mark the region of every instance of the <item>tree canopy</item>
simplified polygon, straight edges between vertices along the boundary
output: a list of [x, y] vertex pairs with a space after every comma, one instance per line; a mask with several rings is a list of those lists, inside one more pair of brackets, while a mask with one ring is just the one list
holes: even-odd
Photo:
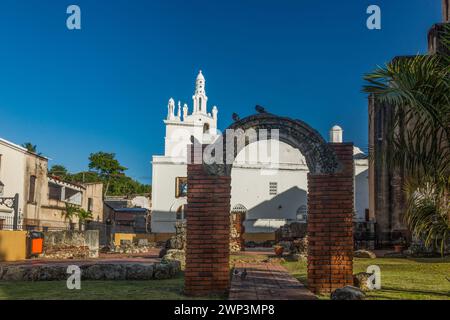
[[126, 175], [125, 172], [127, 168], [121, 165], [119, 161], [116, 158], [114, 153], [96, 152], [89, 155], [89, 171], [83, 171], [74, 173], [70, 173], [65, 166], [56, 164], [51, 167], [48, 172], [51, 175], [60, 177], [60, 178], [69, 182], [80, 183], [91, 183], [100, 182], [104, 184], [104, 194], [113, 196], [137, 194], [147, 194], [151, 192], [151, 186], [149, 185], [143, 184]]

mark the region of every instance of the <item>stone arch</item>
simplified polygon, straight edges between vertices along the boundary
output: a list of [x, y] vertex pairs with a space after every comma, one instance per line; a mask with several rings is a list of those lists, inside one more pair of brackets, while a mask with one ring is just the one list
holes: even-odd
[[[338, 160], [334, 151], [318, 132], [303, 121], [285, 117], [281, 117], [268, 113], [259, 113], [235, 122], [228, 127], [224, 132], [224, 140], [216, 140], [217, 149], [222, 149], [223, 163], [205, 164], [205, 170], [212, 175], [230, 175], [232, 164], [228, 159], [235, 159], [239, 152], [252, 142], [264, 140], [273, 139], [273, 130], [278, 130], [278, 136], [275, 138], [290, 145], [294, 148], [298, 149], [305, 158], [309, 170], [311, 174], [328, 174], [340, 172], [342, 168], [340, 161]], [[228, 129], [236, 132], [240, 131], [241, 135], [253, 129], [256, 133], [256, 137], [251, 138], [251, 134], [244, 136], [245, 142], [241, 144], [235, 142], [239, 137], [227, 135]], [[267, 130], [267, 137], [260, 134], [262, 130]], [[235, 140], [230, 142], [230, 137]], [[231, 144], [235, 147], [229, 148]]]
[[[318, 132], [302, 121], [274, 115], [257, 108], [259, 113], [234, 122], [228, 129], [237, 131], [239, 135], [228, 135], [227, 129], [222, 139], [218, 139], [213, 145], [196, 147], [196, 142], [191, 146], [188, 161], [187, 247], [186, 256], [185, 293], [192, 295], [201, 295], [227, 292], [230, 284], [229, 271], [229, 256], [231, 169], [237, 154], [247, 145], [255, 141], [273, 139], [278, 132], [278, 139], [298, 149], [305, 158], [309, 169], [308, 180], [308, 223], [307, 228], [309, 245], [308, 250], [308, 287], [316, 293], [325, 293], [353, 283], [352, 272], [353, 239], [352, 232], [353, 202], [353, 143], [327, 143]], [[206, 161], [202, 154], [206, 150], [211, 150], [216, 162]], [[261, 133], [262, 128], [267, 130], [267, 136]], [[196, 161], [200, 155], [201, 162]]]
[[171, 211], [168, 211], [176, 216], [174, 217], [176, 217], [180, 208], [180, 207], [184, 207], [184, 217], [185, 215], [185, 210], [187, 203], [187, 199], [185, 198], [177, 198], [172, 204], [169, 210]]

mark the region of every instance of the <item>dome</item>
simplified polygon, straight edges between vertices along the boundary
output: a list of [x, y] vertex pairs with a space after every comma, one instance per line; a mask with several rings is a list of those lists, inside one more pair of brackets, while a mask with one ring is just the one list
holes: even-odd
[[334, 125], [331, 130], [336, 131], [337, 131], [341, 130], [342, 132], [342, 128], [340, 126], [336, 125]]
[[204, 82], [205, 79], [203, 75], [201, 70], [200, 70], [197, 77], [197, 80], [203, 80]]

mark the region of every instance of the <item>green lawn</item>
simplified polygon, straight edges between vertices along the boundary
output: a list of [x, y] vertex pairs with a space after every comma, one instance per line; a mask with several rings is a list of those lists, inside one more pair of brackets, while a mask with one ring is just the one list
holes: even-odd
[[[412, 299], [429, 300], [450, 300], [450, 282], [446, 280], [446, 276], [450, 278], [450, 256], [445, 259], [436, 258], [418, 259], [403, 259], [391, 258], [361, 259], [355, 258], [354, 263], [354, 273], [363, 272], [370, 265], [378, 265], [381, 270], [381, 290], [376, 290], [367, 292], [367, 299], [380, 300], [403, 299], [414, 300]], [[306, 284], [306, 262], [291, 262], [287, 261], [282, 264], [300, 281]]]
[[[190, 298], [183, 295], [183, 275], [176, 278], [165, 280], [137, 281], [82, 281], [80, 290], [67, 290], [65, 281], [45, 282], [0, 282], [0, 300], [7, 299], [84, 299], [88, 300], [105, 299], [130, 299], [134, 300], [157, 299], [169, 299], [178, 300]], [[443, 299], [450, 300], [450, 282], [445, 279], [450, 276], [450, 256], [445, 259], [396, 259], [392, 258], [354, 259], [354, 273], [365, 271], [368, 265], [378, 265], [381, 270], [382, 289], [374, 291], [367, 292], [367, 299], [419, 299], [423, 300], [436, 299]], [[285, 261], [281, 263], [300, 281], [306, 284], [306, 262]], [[268, 258], [263, 255], [246, 256], [240, 255], [233, 255], [231, 259], [231, 266], [235, 262], [244, 260], [258, 263]], [[198, 297], [204, 299], [215, 299], [225, 297]], [[329, 296], [321, 296], [323, 300]]]
[[[18, 282], [0, 282], [0, 300], [11, 299], [40, 299], [51, 300], [74, 299], [94, 300], [111, 299], [148, 300], [152, 299], [177, 300], [185, 300], [190, 298], [183, 295], [182, 291], [183, 287], [183, 277], [181, 276], [173, 279], [163, 280], [137, 281], [81, 281], [81, 290], [68, 290], [65, 281]], [[216, 299], [219, 297], [200, 297], [198, 299]]]

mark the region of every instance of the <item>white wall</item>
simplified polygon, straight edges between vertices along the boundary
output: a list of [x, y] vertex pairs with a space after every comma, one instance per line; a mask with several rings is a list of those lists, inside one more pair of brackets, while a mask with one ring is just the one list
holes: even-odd
[[[2, 181], [4, 185], [3, 197], [13, 197], [17, 192], [19, 195], [19, 213], [24, 213], [25, 197], [26, 197], [24, 187], [25, 183], [26, 155], [25, 149], [21, 147], [8, 142], [0, 138], [0, 153], [1, 157], [0, 162], [0, 181]], [[0, 217], [4, 216], [13, 217], [13, 210], [4, 206], [0, 206]]]
[[[307, 205], [307, 168], [304, 156], [298, 150], [283, 142], [279, 142], [277, 147], [272, 139], [267, 142], [261, 141], [253, 143], [244, 148], [237, 156], [232, 169], [231, 209], [238, 204], [243, 205], [247, 210], [245, 225], [245, 232], [251, 233], [260, 232], [272, 232], [287, 222], [296, 221], [297, 211], [301, 205]], [[270, 182], [277, 183], [277, 195], [271, 195], [269, 191]], [[248, 163], [250, 159], [256, 162], [252, 165]]]
[[179, 207], [187, 202], [186, 197], [175, 198], [176, 177], [187, 177], [187, 168], [186, 164], [174, 164], [170, 162], [168, 158], [155, 156], [153, 157], [152, 188], [152, 207], [151, 222], [152, 232], [161, 233], [171, 233], [175, 232], [176, 212]]
[[361, 221], [365, 221], [365, 210], [369, 208], [369, 187], [368, 172], [369, 174], [368, 165], [368, 159], [362, 160], [355, 160], [355, 202], [356, 220]]

